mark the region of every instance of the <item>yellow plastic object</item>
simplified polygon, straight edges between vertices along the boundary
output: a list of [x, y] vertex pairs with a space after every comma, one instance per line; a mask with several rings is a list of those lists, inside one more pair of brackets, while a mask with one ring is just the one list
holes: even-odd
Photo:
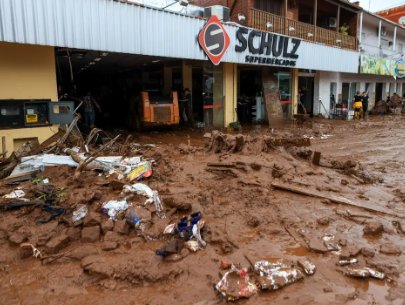
[[26, 122], [29, 123], [34, 123], [38, 122], [38, 118], [37, 114], [27, 114], [26, 117]]

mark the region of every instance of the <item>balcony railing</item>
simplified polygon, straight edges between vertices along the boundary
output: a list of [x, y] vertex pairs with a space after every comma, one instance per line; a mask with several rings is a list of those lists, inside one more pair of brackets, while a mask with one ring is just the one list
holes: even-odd
[[283, 17], [255, 9], [251, 9], [250, 24], [252, 27], [262, 31], [266, 31], [295, 37], [328, 45], [349, 49], [356, 50], [356, 38], [348, 35], [343, 35], [335, 31], [317, 27], [313, 25], [293, 20], [287, 19]]

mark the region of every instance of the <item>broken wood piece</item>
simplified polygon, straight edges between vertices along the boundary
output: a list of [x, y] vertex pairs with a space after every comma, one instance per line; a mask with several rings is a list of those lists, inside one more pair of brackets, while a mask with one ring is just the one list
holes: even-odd
[[312, 162], [313, 164], [319, 166], [320, 164], [321, 152], [319, 152], [315, 151], [314, 154]]
[[218, 167], [214, 168], [208, 168], [210, 167], [206, 168], [206, 171], [208, 171], [214, 174], [219, 174], [228, 176], [233, 177], [238, 177], [238, 175], [233, 169], [229, 168], [222, 168]]
[[207, 166], [214, 167], [235, 167], [235, 164], [233, 163], [207, 163]]
[[63, 131], [59, 130], [58, 131], [58, 132], [53, 135], [39, 145], [39, 146], [32, 150], [32, 155], [36, 155], [41, 152], [49, 146], [54, 143], [58, 141], [63, 135], [64, 134]]
[[368, 211], [380, 213], [401, 218], [405, 218], [405, 216], [400, 216], [397, 214], [385, 211], [379, 208], [369, 208], [369, 207], [357, 204], [350, 200], [346, 198], [339, 196], [324, 194], [318, 191], [305, 189], [301, 187], [290, 184], [284, 184], [279, 181], [274, 181], [271, 184], [272, 187], [292, 192], [303, 195], [325, 199], [327, 199], [333, 202], [341, 204], [345, 204], [351, 206], [357, 207]]

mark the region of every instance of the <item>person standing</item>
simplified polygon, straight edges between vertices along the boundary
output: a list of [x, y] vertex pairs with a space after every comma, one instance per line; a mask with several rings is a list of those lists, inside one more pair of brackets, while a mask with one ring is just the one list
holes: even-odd
[[360, 117], [360, 111], [362, 110], [363, 106], [363, 96], [360, 95], [360, 92], [356, 92], [358, 93], [354, 96], [353, 101], [354, 101], [353, 108], [355, 112], [354, 119], [359, 119]]
[[[195, 122], [192, 111], [192, 97], [190, 89], [186, 88], [184, 90], [184, 98], [179, 100], [179, 112], [181, 113], [185, 112], [190, 129], [191, 128], [195, 128]], [[182, 122], [184, 123], [179, 122], [181, 126], [185, 126], [184, 121]], [[180, 116], [180, 119], [182, 119], [182, 116]]]
[[84, 115], [85, 125], [86, 125], [90, 127], [94, 127], [95, 120], [96, 116], [95, 112], [95, 108], [96, 106], [101, 113], [101, 109], [99, 105], [91, 94], [91, 91], [87, 91], [86, 95], [83, 97], [84, 107]]
[[369, 101], [369, 97], [366, 92], [363, 92], [362, 109], [363, 107], [363, 119], [367, 121], [368, 123], [368, 107], [370, 102]]

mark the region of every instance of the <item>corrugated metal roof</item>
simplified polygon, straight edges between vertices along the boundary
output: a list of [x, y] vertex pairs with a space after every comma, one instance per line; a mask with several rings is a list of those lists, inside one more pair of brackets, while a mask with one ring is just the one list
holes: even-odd
[[[206, 60], [207, 58], [198, 44], [197, 37], [207, 20], [120, 1], [104, 0], [0, 0], [0, 41], [30, 44], [44, 45], [113, 52], [189, 59]], [[297, 53], [301, 56], [297, 62], [299, 68], [357, 73], [359, 56], [357, 52], [339, 49], [303, 41]], [[249, 55], [247, 51], [240, 53], [235, 52], [236, 34], [238, 27], [225, 24], [224, 26], [231, 39], [231, 45], [223, 58], [224, 62], [245, 63], [245, 56]]]

